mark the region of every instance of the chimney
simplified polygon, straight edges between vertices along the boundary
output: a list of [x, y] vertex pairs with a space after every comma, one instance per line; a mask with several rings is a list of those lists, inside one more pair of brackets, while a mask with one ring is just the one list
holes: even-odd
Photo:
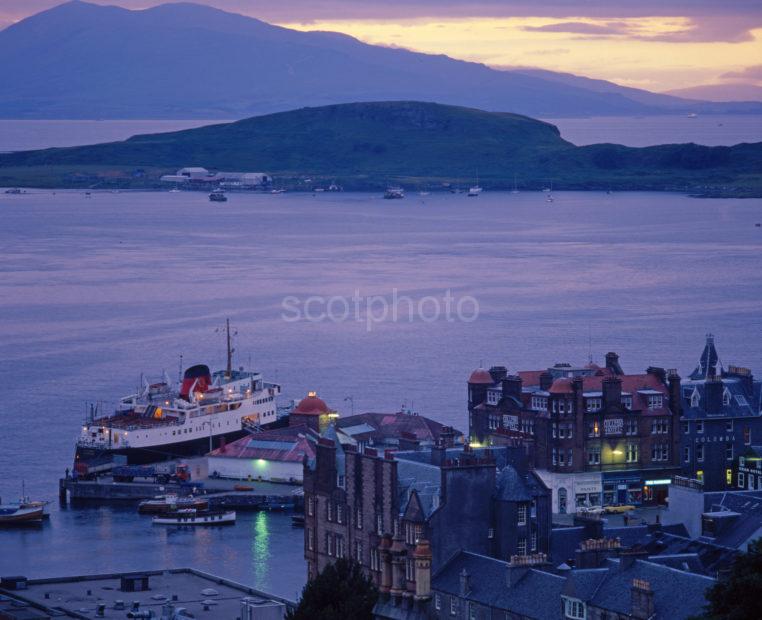
[[[649, 581], [642, 579], [633, 579], [631, 590], [632, 617], [637, 620], [647, 620], [655, 615], [654, 594]], [[678, 593], [673, 593], [677, 596], [681, 595]]]
[[675, 415], [680, 416], [682, 413], [681, 381], [681, 378], [676, 369], [669, 369], [667, 373], [668, 377], [668, 383], [669, 403], [670, 409]]
[[431, 568], [432, 554], [430, 545], [428, 540], [420, 539], [413, 553], [415, 565], [415, 600], [420, 601], [430, 598], [431, 594]]
[[608, 352], [605, 356], [605, 363], [606, 367], [612, 374], [619, 375], [623, 375], [624, 373], [619, 363], [619, 356], [614, 352]]
[[540, 386], [540, 390], [546, 391], [550, 388], [553, 382], [553, 377], [551, 373], [546, 371], [541, 374], [539, 378]]
[[466, 597], [471, 590], [470, 583], [470, 576], [464, 567], [460, 574], [460, 597]]
[[602, 565], [605, 560], [610, 557], [615, 556], [621, 547], [621, 543], [619, 539], [590, 539], [582, 541], [575, 554], [575, 568], [580, 569], [586, 569], [597, 568]]
[[723, 399], [723, 393], [724, 387], [721, 379], [716, 376], [707, 377], [704, 387], [705, 392], [704, 405], [705, 411], [710, 414], [717, 414], [721, 412]]
[[604, 408], [621, 405], [622, 389], [622, 384], [621, 379], [617, 376], [612, 377], [605, 377], [602, 382], [602, 388], [603, 404]]
[[604, 536], [604, 520], [597, 517], [575, 513], [573, 519], [573, 526], [582, 526], [584, 535], [586, 539], [602, 539]]
[[626, 570], [630, 568], [634, 565], [636, 560], [640, 559], [644, 560], [648, 558], [648, 551], [644, 549], [629, 549], [621, 552], [619, 556], [620, 564], [620, 570]]
[[522, 389], [522, 379], [516, 375], [510, 375], [502, 378], [502, 397], [511, 396], [521, 401]]
[[494, 382], [497, 382], [502, 380], [507, 376], [508, 372], [506, 367], [502, 366], [493, 366], [488, 370]]
[[653, 375], [657, 377], [661, 383], [666, 385], [667, 374], [664, 368], [652, 366], [650, 366], [646, 369], [646, 373]]

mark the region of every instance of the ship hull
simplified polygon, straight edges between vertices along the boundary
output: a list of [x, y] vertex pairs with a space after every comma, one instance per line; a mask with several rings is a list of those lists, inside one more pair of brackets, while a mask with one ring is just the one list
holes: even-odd
[[[180, 458], [196, 456], [202, 456], [209, 452], [209, 438], [205, 437], [174, 443], [161, 445], [141, 447], [113, 448], [104, 448], [76, 447], [75, 463], [88, 463], [108, 461], [112, 455], [120, 455], [125, 456], [129, 465], [143, 465]], [[246, 429], [213, 436], [212, 441], [213, 449], [219, 448], [224, 443], [228, 444], [248, 434]]]

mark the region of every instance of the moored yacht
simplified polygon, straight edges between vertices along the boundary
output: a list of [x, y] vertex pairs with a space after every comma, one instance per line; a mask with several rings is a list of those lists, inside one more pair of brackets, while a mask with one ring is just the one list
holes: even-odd
[[384, 199], [400, 199], [404, 198], [404, 190], [400, 187], [388, 187], [383, 195]]

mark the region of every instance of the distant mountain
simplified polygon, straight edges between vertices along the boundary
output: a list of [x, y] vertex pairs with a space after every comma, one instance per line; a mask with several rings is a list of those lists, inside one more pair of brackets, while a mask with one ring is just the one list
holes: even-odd
[[673, 90], [665, 94], [681, 97], [700, 99], [717, 102], [738, 101], [762, 102], [762, 87], [754, 84], [734, 84], [713, 84]]
[[475, 176], [477, 169], [482, 183], [489, 188], [510, 188], [515, 174], [523, 188], [539, 189], [552, 181], [557, 189], [683, 189], [739, 195], [762, 195], [762, 143], [722, 147], [705, 147], [692, 144], [637, 148], [608, 144], [578, 147], [562, 139], [556, 126], [523, 116], [421, 102], [383, 102], [334, 105], [273, 114], [234, 122], [169, 133], [137, 136], [122, 142], [70, 148], [59, 148], [0, 155], [0, 185], [92, 186], [97, 187], [134, 186], [133, 171], [141, 168], [140, 186], [156, 186], [159, 175], [188, 165], [219, 169], [265, 171], [274, 175], [280, 184], [298, 187], [300, 178], [333, 179], [352, 189], [380, 188], [391, 182], [437, 184]]
[[204, 6], [191, 4], [169, 4], [138, 11], [73, 1], [42, 12], [0, 31], [0, 116], [7, 118], [237, 118], [312, 105], [377, 100], [424, 100], [546, 117], [601, 115], [639, 115], [684, 112], [762, 112], [762, 104], [700, 103], [551, 72], [502, 71], [446, 57], [365, 44], [347, 35], [325, 32], [298, 32]]

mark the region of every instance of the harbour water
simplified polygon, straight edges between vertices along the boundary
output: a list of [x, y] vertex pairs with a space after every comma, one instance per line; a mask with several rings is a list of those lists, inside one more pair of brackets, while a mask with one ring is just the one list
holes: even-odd
[[[559, 362], [601, 361], [606, 351], [616, 350], [628, 372], [659, 364], [689, 373], [702, 347], [705, 333], [714, 332], [723, 362], [762, 370], [762, 227], [762, 200], [699, 200], [676, 194], [557, 193], [552, 204], [540, 193], [490, 193], [475, 198], [437, 193], [389, 202], [368, 194], [231, 194], [228, 203], [214, 204], [202, 193], [119, 193], [41, 192], [0, 196], [0, 368], [4, 392], [0, 404], [0, 497], [15, 498], [24, 479], [29, 495], [55, 500], [57, 479], [71, 462], [74, 441], [89, 401], [103, 400], [106, 407], [138, 385], [141, 376], [176, 375], [180, 362], [224, 364], [224, 340], [216, 331], [228, 316], [237, 330], [236, 364], [253, 365], [284, 386], [284, 401], [314, 390], [344, 415], [354, 411], [395, 411], [404, 406], [465, 430], [465, 379], [480, 362], [505, 364], [511, 370], [538, 368]], [[236, 526], [217, 530], [177, 531], [154, 527], [127, 508], [55, 509], [43, 530], [0, 531], [0, 574], [56, 575], [86, 565], [88, 571], [191, 565], [294, 598], [304, 581], [301, 530], [292, 530], [288, 515], [244, 514]], [[409, 321], [408, 306], [380, 321], [383, 303], [391, 304], [396, 295], [423, 304]], [[448, 291], [464, 313], [447, 317], [442, 311]], [[366, 312], [368, 296], [380, 299]]]

